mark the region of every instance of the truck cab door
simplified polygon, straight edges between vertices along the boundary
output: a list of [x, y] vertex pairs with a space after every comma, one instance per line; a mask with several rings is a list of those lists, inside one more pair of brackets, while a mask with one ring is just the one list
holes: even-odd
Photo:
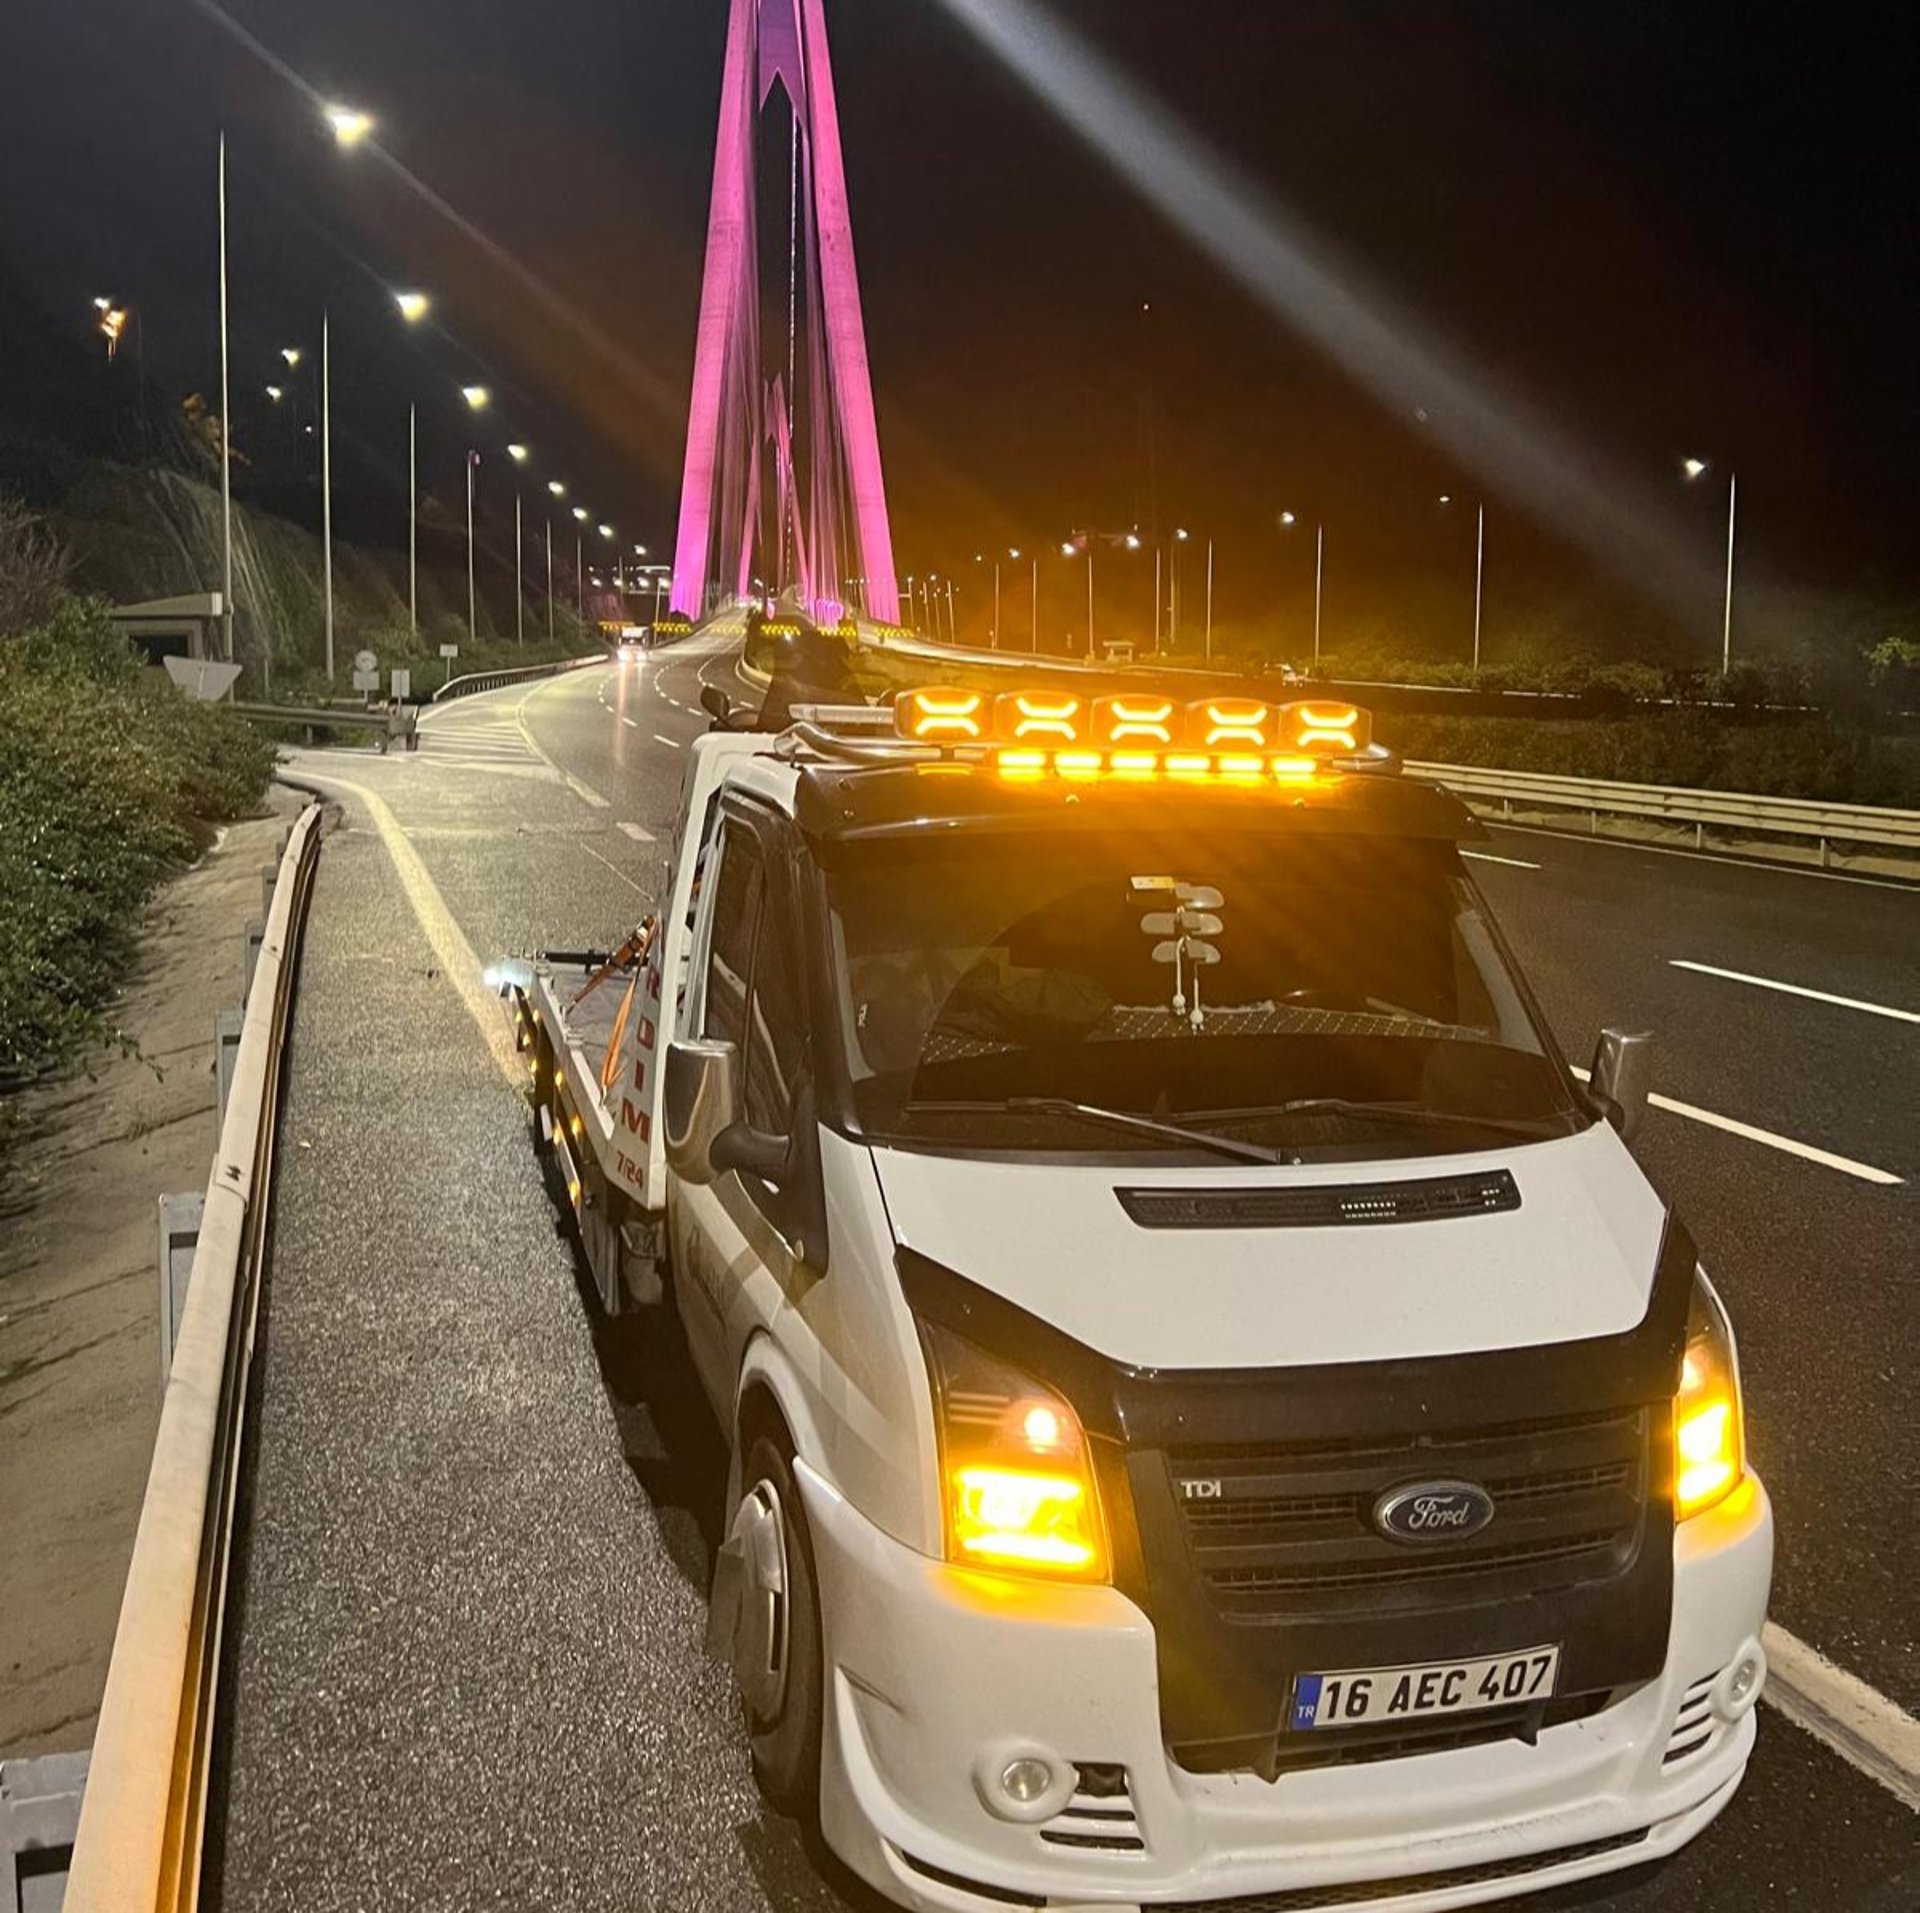
[[669, 1213], [680, 1310], [693, 1357], [717, 1412], [729, 1410], [741, 1350], [755, 1328], [769, 1325], [808, 1277], [806, 1268], [824, 1266], [826, 1246], [809, 1185], [819, 1177], [817, 1120], [807, 1082], [810, 1065], [793, 892], [778, 820], [752, 806], [728, 800], [702, 887], [711, 900], [697, 947], [685, 1023], [691, 1033], [735, 1045], [743, 1100], [739, 1160], [702, 1186], [674, 1182]]

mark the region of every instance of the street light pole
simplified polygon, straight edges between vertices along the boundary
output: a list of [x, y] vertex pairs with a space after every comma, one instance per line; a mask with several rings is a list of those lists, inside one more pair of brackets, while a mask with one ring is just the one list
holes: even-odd
[[234, 647], [230, 416], [227, 244], [226, 143], [223, 131], [218, 146], [218, 198], [220, 369], [220, 426], [221, 492], [223, 539], [223, 579], [222, 612], [225, 660], [232, 662]]
[[992, 637], [993, 648], [999, 648], [1000, 640], [1001, 598], [1001, 576], [1000, 561], [996, 558], [993, 569], [994, 587], [994, 603]]
[[1477, 525], [1473, 655], [1473, 668], [1477, 675], [1480, 667], [1481, 651], [1485, 537], [1485, 522], [1484, 501], [1477, 508]]
[[417, 465], [417, 406], [410, 402], [409, 411], [409, 599], [410, 629], [416, 640], [418, 635], [417, 586], [417, 528], [418, 506]]
[[1736, 520], [1737, 492], [1737, 475], [1730, 473], [1729, 480], [1726, 580], [1723, 623], [1723, 677], [1730, 671]]
[[1039, 560], [1037, 555], [1032, 563], [1031, 636], [1031, 650], [1036, 656], [1038, 651], [1039, 572]]
[[524, 647], [523, 543], [522, 496], [516, 489], [515, 512], [516, 538], [516, 638], [519, 645]]
[[478, 460], [478, 452], [470, 447], [467, 456], [466, 508], [467, 512], [467, 562], [469, 593], [469, 644], [477, 649], [477, 606], [475, 580], [474, 541], [474, 473]]
[[1207, 662], [1211, 662], [1214, 603], [1214, 540], [1210, 537], [1208, 543], [1204, 656]]
[[321, 371], [322, 417], [321, 447], [323, 503], [323, 544], [325, 664], [327, 678], [331, 684], [335, 674], [334, 612], [331, 513], [330, 406], [330, 318], [323, 308], [321, 335]]
[[547, 621], [549, 644], [553, 644], [555, 636], [553, 558], [552, 524], [550, 514], [546, 522]]
[[1314, 611], [1313, 658], [1317, 664], [1321, 654], [1324, 541], [1324, 522], [1316, 522], [1315, 606]]

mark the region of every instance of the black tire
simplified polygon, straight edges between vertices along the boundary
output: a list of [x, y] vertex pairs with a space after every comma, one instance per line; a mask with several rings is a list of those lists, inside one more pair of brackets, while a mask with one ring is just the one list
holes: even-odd
[[753, 1441], [741, 1479], [748, 1492], [761, 1480], [772, 1486], [782, 1513], [787, 1576], [787, 1674], [780, 1708], [771, 1718], [759, 1718], [750, 1707], [745, 1709], [754, 1773], [763, 1792], [777, 1808], [808, 1820], [817, 1814], [820, 1778], [824, 1685], [817, 1574], [804, 1510], [785, 1445], [762, 1433]]

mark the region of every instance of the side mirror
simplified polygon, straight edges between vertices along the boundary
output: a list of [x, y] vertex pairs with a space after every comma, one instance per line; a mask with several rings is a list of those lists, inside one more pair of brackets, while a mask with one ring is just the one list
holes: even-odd
[[727, 694], [717, 686], [706, 683], [701, 690], [700, 701], [702, 708], [721, 725], [729, 724], [731, 714], [731, 705]]
[[1631, 1142], [1642, 1126], [1650, 1097], [1653, 1037], [1650, 1033], [1604, 1028], [1596, 1045], [1589, 1087], [1624, 1140]]
[[722, 1171], [714, 1160], [714, 1145], [723, 1134], [736, 1126], [739, 1116], [738, 1050], [733, 1043], [703, 1040], [682, 1040], [669, 1043], [665, 1057], [662, 1100], [665, 1154], [674, 1173], [690, 1183], [704, 1186]]
[[789, 1139], [762, 1134], [743, 1120], [734, 1123], [715, 1139], [710, 1150], [710, 1160], [715, 1174], [738, 1171], [752, 1175], [777, 1187], [787, 1175], [792, 1151]]

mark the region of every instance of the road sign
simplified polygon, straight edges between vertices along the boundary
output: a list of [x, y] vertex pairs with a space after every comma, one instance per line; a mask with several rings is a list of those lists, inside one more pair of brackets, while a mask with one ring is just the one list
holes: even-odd
[[237, 681], [242, 668], [236, 663], [166, 655], [162, 661], [169, 676], [189, 698], [201, 701], [215, 701], [225, 696]]
[[409, 699], [411, 695], [410, 676], [410, 668], [396, 667], [391, 671], [391, 696], [394, 701], [401, 701]]
[[367, 673], [378, 673], [378, 660], [374, 652], [368, 649], [362, 649], [357, 652], [353, 661], [353, 669], [356, 674]]
[[379, 685], [379, 675], [377, 669], [364, 669], [356, 668], [352, 674], [352, 683], [355, 690], [365, 693], [376, 690]]
[[459, 657], [459, 648], [458, 644], [444, 643], [438, 647], [440, 657], [450, 660]]

